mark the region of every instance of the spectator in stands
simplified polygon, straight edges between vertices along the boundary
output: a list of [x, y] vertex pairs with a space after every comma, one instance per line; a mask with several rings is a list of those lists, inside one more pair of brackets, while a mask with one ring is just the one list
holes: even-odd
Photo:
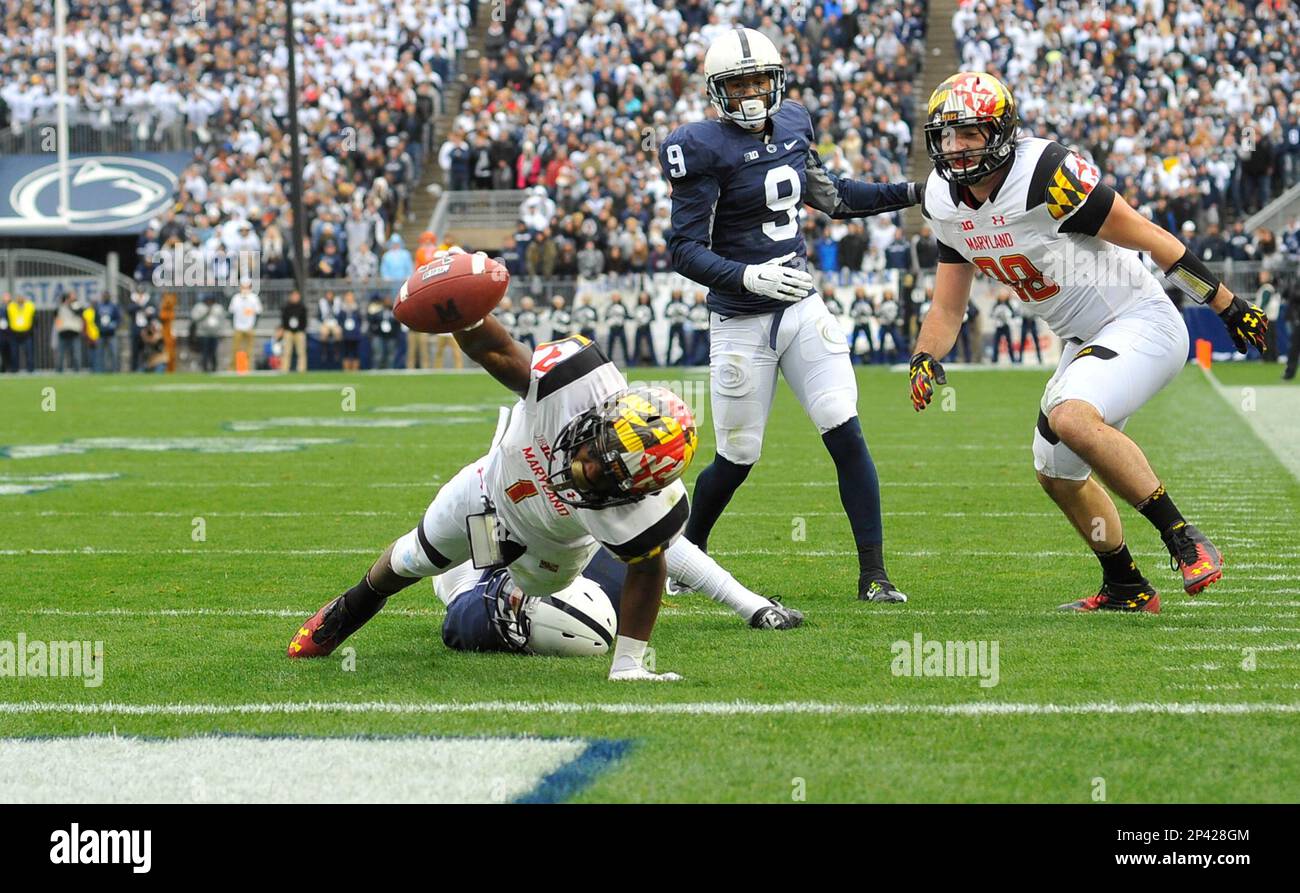
[[94, 308], [96, 323], [99, 335], [98, 345], [95, 356], [95, 372], [118, 372], [120, 368], [120, 360], [117, 336], [121, 323], [121, 308], [108, 292], [103, 292]]
[[167, 357], [166, 366], [166, 372], [174, 372], [176, 368], [177, 358], [176, 339], [173, 327], [177, 314], [178, 299], [175, 292], [167, 292], [162, 295], [158, 316], [163, 342], [163, 349]]
[[653, 324], [657, 317], [652, 304], [651, 294], [643, 291], [639, 296], [638, 303], [633, 309], [633, 318], [635, 325], [635, 332], [632, 365], [640, 365], [659, 366], [653, 335]]
[[364, 333], [364, 326], [361, 311], [354, 292], [349, 290], [343, 296], [339, 320], [342, 331], [342, 370], [347, 371], [356, 371], [360, 369], [360, 348]]
[[604, 321], [607, 327], [607, 355], [611, 361], [615, 361], [615, 344], [619, 346], [622, 352], [624, 365], [631, 365], [632, 361], [628, 349], [626, 333], [626, 325], [628, 318], [628, 308], [623, 304], [621, 293], [615, 292], [610, 295], [610, 302], [604, 311]]
[[464, 131], [458, 128], [453, 128], [439, 150], [438, 160], [439, 166], [444, 173], [444, 179], [448, 189], [458, 191], [470, 189], [471, 161], [470, 147], [466, 141]]
[[313, 277], [328, 279], [343, 277], [346, 272], [344, 262], [333, 239], [329, 239], [323, 242], [321, 250], [312, 263]]
[[691, 356], [690, 365], [707, 366], [710, 360], [710, 334], [711, 312], [707, 304], [707, 295], [701, 292], [696, 294], [694, 303], [690, 309], [691, 337]]
[[1292, 380], [1296, 377], [1297, 367], [1300, 363], [1300, 293], [1293, 277], [1283, 312], [1286, 319], [1289, 332], [1289, 346], [1287, 362], [1283, 376], [1283, 380]]
[[548, 318], [550, 329], [550, 340], [555, 341], [569, 336], [572, 330], [572, 314], [566, 309], [564, 296], [556, 295], [552, 297], [551, 308]]
[[524, 296], [521, 301], [519, 311], [516, 316], [516, 339], [527, 345], [530, 351], [536, 349], [536, 339], [535, 335], [539, 322], [539, 317], [535, 309], [534, 299], [530, 296]]
[[590, 295], [583, 293], [578, 298], [578, 303], [573, 312], [573, 322], [578, 328], [579, 334], [593, 342], [597, 340], [597, 324], [599, 317], [597, 310], [592, 304]]
[[80, 314], [75, 295], [71, 292], [65, 292], [61, 297], [55, 314], [54, 328], [57, 338], [57, 371], [61, 373], [68, 371], [80, 371], [80, 365], [78, 356], [80, 343], [84, 328], [84, 321]]
[[130, 300], [130, 308], [132, 323], [131, 371], [140, 371], [143, 364], [143, 354], [144, 350], [143, 333], [148, 328], [149, 324], [157, 315], [157, 310], [149, 294], [143, 286], [137, 286], [132, 293]]
[[853, 358], [864, 364], [876, 362], [876, 346], [873, 339], [871, 324], [875, 312], [873, 304], [864, 287], [859, 286], [855, 288], [849, 313], [853, 326], [850, 342]]
[[1264, 361], [1275, 363], [1280, 360], [1277, 348], [1277, 332], [1282, 312], [1282, 298], [1281, 293], [1273, 281], [1272, 272], [1266, 269], [1258, 273], [1259, 286], [1256, 292], [1254, 303], [1262, 309], [1270, 322], [1266, 338], [1266, 345], [1261, 357]]
[[0, 374], [16, 371], [16, 365], [13, 353], [13, 341], [12, 330], [9, 315], [9, 308], [12, 302], [11, 295], [7, 292], [2, 292], [0, 296]]
[[276, 335], [281, 344], [282, 371], [288, 372], [293, 367], [299, 372], [305, 372], [307, 368], [306, 338], [308, 321], [307, 309], [297, 289], [290, 292], [287, 302], [282, 306], [280, 325]]
[[[689, 353], [686, 335], [686, 326], [690, 310], [684, 299], [683, 291], [679, 288], [673, 290], [665, 310], [665, 317], [669, 323], [668, 340], [664, 357], [666, 365], [685, 365], [688, 359]], [[674, 362], [672, 355], [674, 343], [678, 345], [678, 357]]]
[[419, 236], [419, 244], [414, 259], [415, 268], [421, 267], [433, 260], [438, 249], [437, 238], [433, 232], [426, 230]]
[[368, 244], [362, 244], [352, 256], [347, 268], [347, 278], [354, 280], [370, 280], [378, 277], [379, 267], [379, 262]]
[[34, 372], [34, 340], [35, 304], [28, 295], [18, 295], [9, 302], [7, 312], [14, 359], [13, 367], [16, 372], [25, 368], [28, 373]]
[[840, 281], [846, 285], [860, 280], [852, 278], [863, 271], [863, 265], [868, 246], [864, 228], [858, 220], [851, 220], [848, 224], [845, 234], [839, 241], [838, 256], [839, 267], [843, 275]]
[[535, 234], [527, 249], [526, 260], [526, 270], [529, 275], [549, 278], [554, 275], [558, 254], [557, 246], [551, 238], [550, 228], [544, 228]]
[[401, 283], [408, 279], [415, 269], [410, 251], [405, 248], [402, 237], [398, 234], [393, 234], [389, 241], [389, 247], [384, 253], [380, 263], [380, 277], [392, 284], [395, 292]]
[[342, 309], [342, 300], [331, 290], [327, 290], [318, 301], [318, 320], [317, 335], [321, 348], [321, 367], [326, 368], [336, 368], [336, 364], [340, 364], [341, 344], [343, 333], [341, 323]]
[[239, 354], [244, 353], [250, 368], [256, 353], [256, 337], [255, 328], [259, 317], [263, 311], [259, 296], [254, 292], [250, 281], [245, 280], [231, 300], [228, 308], [233, 328], [232, 351], [232, 369], [239, 369]]
[[1002, 344], [1005, 339], [1009, 358], [1012, 363], [1018, 362], [1012, 330], [1015, 312], [1011, 304], [1011, 292], [1003, 290], [996, 295], [995, 303], [991, 311], [991, 315], [994, 326], [994, 338], [992, 362], [995, 366], [998, 362]]
[[[876, 309], [876, 318], [879, 326], [877, 358], [879, 362], [896, 363], [908, 355], [909, 343], [900, 331], [901, 311], [893, 291], [885, 291]], [[885, 340], [887, 335], [890, 339], [891, 349], [889, 354], [885, 355]]]
[[365, 309], [366, 319], [366, 328], [370, 344], [371, 368], [378, 369], [391, 368], [392, 357], [389, 352], [393, 345], [391, 337], [396, 332], [396, 326], [389, 307], [386, 306], [380, 294], [376, 292], [371, 295]]
[[164, 340], [161, 320], [155, 317], [151, 319], [142, 334], [143, 352], [141, 371], [161, 374], [167, 371], [168, 356]]
[[225, 333], [226, 310], [219, 302], [216, 294], [210, 294], [193, 306], [191, 316], [195, 335], [201, 351], [201, 369], [205, 372], [215, 372], [218, 367], [218, 352], [220, 339]]

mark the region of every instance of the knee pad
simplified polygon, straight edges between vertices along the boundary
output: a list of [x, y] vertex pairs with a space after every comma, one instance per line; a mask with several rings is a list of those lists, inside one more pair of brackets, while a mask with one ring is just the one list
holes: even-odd
[[825, 434], [857, 416], [856, 399], [856, 389], [837, 388], [817, 395], [808, 408], [808, 413], [820, 434]]
[[711, 365], [712, 387], [712, 401], [717, 453], [733, 463], [740, 465], [753, 465], [760, 458], [767, 408], [756, 398], [757, 386], [751, 359], [743, 354], [729, 352], [716, 354]]

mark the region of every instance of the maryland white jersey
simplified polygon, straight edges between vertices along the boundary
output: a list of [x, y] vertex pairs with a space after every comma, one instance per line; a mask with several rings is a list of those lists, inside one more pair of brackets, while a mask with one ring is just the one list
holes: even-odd
[[932, 173], [927, 181], [923, 209], [940, 244], [940, 262], [970, 262], [986, 275], [1010, 287], [1021, 300], [1021, 310], [1041, 318], [1060, 338], [1086, 342], [1107, 324], [1138, 305], [1153, 299], [1167, 300], [1162, 285], [1135, 252], [1095, 238], [1116, 197], [1113, 190], [1101, 183], [1099, 169], [1058, 143], [1038, 138], [1019, 139], [1009, 172], [1000, 187], [976, 209], [968, 191]]
[[683, 528], [689, 511], [686, 489], [680, 480], [632, 504], [596, 509], [576, 508], [561, 501], [546, 483], [552, 447], [562, 429], [575, 417], [628, 387], [625, 377], [593, 341], [576, 335], [540, 345], [533, 353], [531, 379], [527, 395], [513, 408], [507, 429], [489, 455], [485, 475], [486, 490], [505, 529], [520, 543], [580, 550], [594, 547], [593, 539], [627, 562], [650, 555], [675, 538]]

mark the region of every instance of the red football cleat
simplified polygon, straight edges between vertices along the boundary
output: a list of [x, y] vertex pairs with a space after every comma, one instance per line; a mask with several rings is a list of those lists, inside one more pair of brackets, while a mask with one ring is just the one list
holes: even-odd
[[1190, 595], [1195, 595], [1222, 578], [1223, 559], [1220, 552], [1207, 537], [1191, 524], [1180, 523], [1162, 537], [1171, 556], [1170, 569], [1182, 572], [1185, 591]]
[[287, 652], [289, 658], [326, 657], [343, 641], [335, 635], [342, 619], [336, 607], [341, 605], [342, 595], [325, 605], [314, 615], [300, 626], [290, 643]]
[[1088, 612], [1104, 610], [1137, 613], [1148, 613], [1157, 614], [1161, 611], [1159, 595], [1147, 581], [1141, 584], [1120, 584], [1103, 581], [1100, 591], [1095, 595], [1059, 606], [1059, 610], [1065, 610], [1077, 612]]

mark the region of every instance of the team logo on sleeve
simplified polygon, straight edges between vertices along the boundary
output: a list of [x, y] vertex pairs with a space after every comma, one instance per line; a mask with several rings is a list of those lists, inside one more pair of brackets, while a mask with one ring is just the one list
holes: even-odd
[[1061, 163], [1048, 186], [1046, 204], [1053, 219], [1060, 220], [1068, 216], [1081, 205], [1100, 179], [1099, 169], [1071, 151]]

